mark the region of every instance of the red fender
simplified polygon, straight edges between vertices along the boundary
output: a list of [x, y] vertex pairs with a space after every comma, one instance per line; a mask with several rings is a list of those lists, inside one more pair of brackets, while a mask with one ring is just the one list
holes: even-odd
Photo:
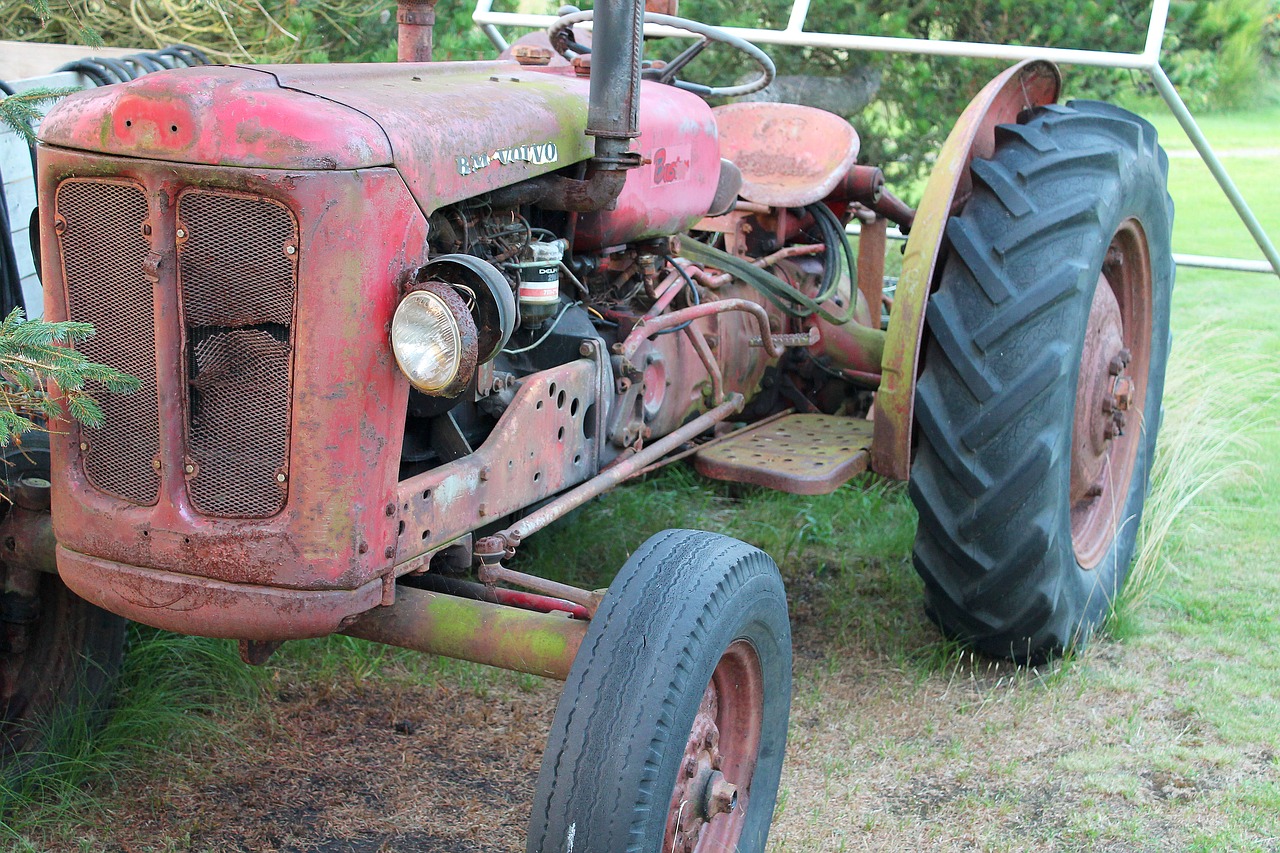
[[947, 220], [969, 194], [973, 185], [969, 167], [974, 158], [989, 158], [994, 155], [996, 125], [1014, 122], [1021, 110], [1056, 102], [1062, 79], [1055, 65], [1043, 60], [1025, 60], [990, 81], [965, 109], [941, 150], [916, 213], [905, 254], [886, 337], [882, 361], [882, 377], [876, 404], [871, 460], [872, 468], [882, 476], [906, 480], [910, 469], [915, 386], [919, 367], [925, 312], [940, 258]]

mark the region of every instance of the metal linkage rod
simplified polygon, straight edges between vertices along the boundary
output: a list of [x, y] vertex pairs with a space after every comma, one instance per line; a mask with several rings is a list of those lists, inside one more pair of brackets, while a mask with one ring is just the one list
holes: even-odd
[[558, 518], [611, 488], [651, 463], [661, 458], [716, 424], [741, 410], [744, 403], [742, 395], [734, 393], [723, 403], [611, 467], [577, 487], [567, 492], [494, 536], [512, 547]]

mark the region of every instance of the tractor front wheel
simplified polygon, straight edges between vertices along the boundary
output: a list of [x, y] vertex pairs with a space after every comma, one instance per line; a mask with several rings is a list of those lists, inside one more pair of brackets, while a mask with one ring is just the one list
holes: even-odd
[[1149, 123], [1123, 110], [1098, 102], [1043, 106], [1020, 124], [999, 126], [995, 156], [973, 164], [974, 194], [947, 229], [950, 252], [926, 315], [930, 338], [917, 391], [918, 445], [909, 488], [920, 517], [913, 557], [926, 586], [927, 609], [944, 631], [992, 655], [1038, 660], [1086, 639], [1106, 616], [1130, 569], [1155, 446], [1169, 346], [1169, 311], [1174, 268], [1170, 248], [1172, 203], [1166, 190], [1167, 160]]
[[558, 704], [536, 788], [527, 847], [529, 853], [620, 851], [700, 853], [729, 850], [759, 853], [764, 850], [780, 779], [790, 705], [791, 644], [785, 594], [776, 566], [766, 553], [728, 537], [699, 531], [667, 530], [649, 539], [622, 568], [592, 621]]

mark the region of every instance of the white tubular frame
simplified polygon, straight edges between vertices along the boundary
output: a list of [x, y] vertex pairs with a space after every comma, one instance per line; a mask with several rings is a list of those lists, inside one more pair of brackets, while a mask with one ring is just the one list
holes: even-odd
[[[1280, 254], [1242, 196], [1159, 63], [1170, 0], [1153, 0], [1145, 47], [1139, 54], [1101, 51], [812, 32], [803, 30], [811, 0], [794, 0], [785, 29], [722, 27], [728, 33], [759, 43], [893, 53], [905, 53], [1014, 61], [1042, 59], [1060, 63], [1137, 70], [1147, 73], [1266, 258], [1266, 263], [1242, 259], [1176, 255], [1177, 263], [1221, 269], [1272, 272], [1280, 278]], [[500, 51], [508, 46], [497, 27], [544, 28], [554, 22], [555, 16], [492, 12], [492, 0], [478, 0], [473, 19]], [[661, 27], [646, 27], [646, 32], [657, 35], [681, 33]]]

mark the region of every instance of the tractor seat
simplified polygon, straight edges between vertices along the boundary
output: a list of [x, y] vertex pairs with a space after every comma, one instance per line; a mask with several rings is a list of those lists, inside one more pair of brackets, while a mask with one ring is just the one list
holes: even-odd
[[746, 102], [715, 107], [713, 113], [718, 127], [721, 155], [735, 164], [742, 172], [743, 184], [740, 194], [746, 201], [773, 206], [798, 207], [814, 203], [826, 197], [853, 166], [859, 149], [859, 138], [853, 127], [837, 115], [815, 108], [784, 103]]

